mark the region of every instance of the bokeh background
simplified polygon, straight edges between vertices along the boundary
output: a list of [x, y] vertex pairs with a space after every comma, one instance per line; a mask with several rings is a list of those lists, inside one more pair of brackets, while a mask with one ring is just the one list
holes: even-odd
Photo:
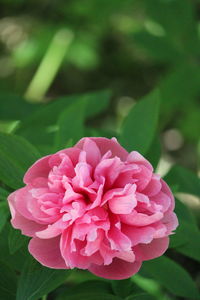
[[[0, 132], [15, 132], [19, 120], [15, 120], [15, 112], [23, 119], [43, 102], [47, 103], [70, 95], [107, 89], [111, 90], [112, 95], [110, 103], [107, 109], [97, 117], [90, 118], [88, 125], [103, 132], [109, 132], [111, 136], [116, 134], [120, 126], [130, 110], [141, 98], [153, 90], [158, 88], [160, 92], [161, 103], [159, 125], [159, 142], [155, 141], [155, 148], [162, 153], [157, 169], [158, 173], [165, 175], [173, 164], [179, 164], [199, 175], [200, 151], [200, 5], [200, 0], [56, 0], [0, 0]], [[191, 210], [200, 225], [200, 201], [197, 195], [179, 195], [179, 197]], [[197, 262], [169, 252], [170, 256], [187, 268], [199, 284], [199, 269]], [[39, 135], [30, 136], [29, 132], [24, 129], [20, 133], [34, 144]], [[29, 106], [17, 106], [23, 101], [32, 102], [31, 111]], [[42, 153], [46, 152], [41, 147]]]
[[197, 171], [200, 153], [198, 144], [200, 128], [200, 26], [199, 20], [200, 12], [200, 4], [198, 0], [109, 0], [56, 0], [27, 1], [23, 0], [1, 0], [0, 23], [0, 97], [4, 99], [10, 97], [23, 97], [36, 102], [53, 100], [61, 96], [109, 88], [113, 94], [109, 109], [99, 118], [92, 121], [95, 125], [115, 130], [129, 110], [137, 100], [155, 88], [160, 88], [162, 101], [161, 106], [160, 126], [163, 155], [160, 173], [165, 172], [174, 161]]

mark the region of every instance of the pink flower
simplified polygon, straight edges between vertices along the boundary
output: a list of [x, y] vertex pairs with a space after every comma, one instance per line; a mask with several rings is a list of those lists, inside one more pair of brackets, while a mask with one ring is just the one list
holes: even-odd
[[174, 212], [174, 198], [167, 184], [157, 175], [153, 173], [153, 169], [150, 163], [136, 151], [129, 153], [114, 138], [110, 140], [105, 138], [82, 138], [74, 147], [62, 150], [55, 154], [47, 156], [37, 161], [26, 173], [24, 179], [26, 186], [12, 193], [8, 199], [12, 217], [11, 224], [16, 228], [21, 229], [23, 234], [32, 237], [29, 243], [29, 251], [42, 265], [52, 268], [64, 269], [73, 268], [87, 269], [98, 276], [110, 279], [125, 279], [138, 272], [143, 261], [155, 258], [163, 254], [168, 247], [169, 240], [168, 236], [175, 230], [178, 224], [177, 218]]

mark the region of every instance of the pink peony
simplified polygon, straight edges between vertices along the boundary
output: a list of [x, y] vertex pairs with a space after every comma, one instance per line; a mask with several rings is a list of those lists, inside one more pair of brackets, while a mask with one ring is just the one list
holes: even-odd
[[26, 173], [24, 179], [26, 186], [12, 193], [8, 199], [12, 217], [11, 224], [16, 228], [20, 229], [24, 235], [32, 237], [29, 243], [29, 250], [35, 259], [45, 266], [58, 269], [70, 269], [75, 268], [86, 269], [98, 276], [110, 279], [125, 279], [138, 272], [143, 261], [155, 258], [163, 254], [168, 247], [169, 241], [168, 237], [176, 228], [178, 224], [177, 218], [174, 212], [174, 198], [168, 186], [158, 175], [153, 173], [153, 169], [150, 163], [136, 151], [129, 153], [114, 138], [110, 140], [105, 138], [82, 138], [74, 147], [62, 150], [52, 155], [47, 156], [37, 161]]

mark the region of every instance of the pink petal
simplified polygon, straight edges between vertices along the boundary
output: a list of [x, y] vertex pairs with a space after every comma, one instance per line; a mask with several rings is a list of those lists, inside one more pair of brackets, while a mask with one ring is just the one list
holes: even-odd
[[74, 268], [76, 267], [82, 269], [88, 269], [92, 262], [93, 263], [101, 264], [103, 262], [101, 256], [97, 253], [92, 254], [91, 256], [86, 256], [81, 254], [84, 254], [84, 247], [86, 243], [86, 242], [80, 240], [76, 240], [74, 243], [74, 250], [72, 247], [72, 243], [71, 238], [72, 240], [71, 232], [70, 230], [66, 230], [61, 236], [60, 247], [62, 255], [65, 260], [66, 264], [70, 266], [70, 268]]
[[127, 162], [131, 163], [135, 163], [139, 165], [143, 165], [147, 168], [152, 172], [153, 172], [153, 168], [149, 161], [146, 160], [140, 153], [136, 151], [131, 151], [133, 152], [130, 152], [127, 158]]
[[144, 194], [148, 195], [148, 197], [154, 196], [159, 193], [162, 187], [161, 181], [160, 180], [160, 176], [153, 174], [152, 177], [151, 181], [149, 183], [146, 188], [142, 191]]
[[158, 194], [152, 197], [151, 198], [151, 202], [152, 200], [155, 204], [160, 206], [161, 207], [161, 211], [164, 212], [165, 212], [170, 208], [172, 200], [171, 199], [167, 194], [162, 192], [161, 190]]
[[179, 224], [178, 219], [175, 213], [173, 212], [169, 212], [171, 213], [167, 213], [162, 220], [163, 224], [165, 225], [167, 229], [167, 233], [165, 234], [171, 234], [173, 230], [174, 231], [177, 228]]
[[171, 200], [171, 204], [169, 208], [170, 211], [173, 211], [175, 207], [175, 202], [174, 197], [169, 187], [166, 182], [162, 179], [161, 180], [162, 186], [162, 190], [165, 194], [169, 196]]
[[164, 253], [167, 249], [169, 244], [169, 240], [170, 239], [167, 237], [155, 239], [149, 244], [141, 244], [134, 247], [134, 250], [136, 257], [137, 260], [148, 260], [153, 259], [160, 256], [164, 254]]
[[99, 162], [101, 158], [101, 153], [96, 143], [90, 138], [85, 138], [84, 141], [83, 145], [83, 149], [86, 153], [86, 161], [93, 167], [95, 167]]
[[[99, 137], [93, 137], [89, 139], [95, 142], [101, 153], [101, 155], [103, 155], [110, 150], [112, 151], [112, 157], [118, 156], [121, 160], [125, 161], [128, 155], [128, 152], [118, 143], [116, 139], [110, 139]], [[74, 146], [81, 149], [83, 149], [84, 143], [87, 138], [83, 138]]]
[[61, 234], [63, 230], [67, 227], [65, 223], [61, 220], [63, 219], [59, 219], [58, 221], [52, 224], [48, 225], [49, 226], [45, 229], [41, 231], [36, 232], [36, 236], [42, 239], [50, 239], [57, 236]]
[[94, 179], [97, 181], [102, 183], [102, 181], [105, 177], [105, 184], [107, 188], [111, 186], [115, 181], [119, 175], [123, 167], [123, 163], [121, 161], [118, 157], [114, 157], [114, 158], [107, 159], [101, 160], [101, 161], [96, 167], [94, 173]]
[[140, 226], [145, 226], [149, 225], [158, 221], [163, 218], [163, 213], [159, 212], [154, 213], [156, 214], [149, 215], [151, 216], [141, 213], [136, 213], [138, 212], [134, 210], [132, 213], [125, 215], [121, 214], [120, 217], [121, 222], [122, 222], [129, 225]]
[[135, 227], [127, 225], [125, 225], [122, 230], [124, 234], [128, 236], [132, 243], [132, 246], [134, 246], [140, 243], [144, 243], [146, 244], [151, 242], [154, 236], [155, 230], [154, 228], [149, 226], [145, 227]]
[[25, 184], [31, 183], [32, 181], [38, 177], [44, 177], [44, 178], [48, 177], [48, 172], [49, 174], [50, 168], [49, 163], [48, 163], [51, 156], [52, 155], [48, 155], [36, 161], [28, 170], [25, 174], [24, 178], [23, 180]]
[[61, 255], [60, 248], [59, 249], [60, 236], [55, 238], [45, 240], [37, 238], [32, 238], [30, 242], [29, 241], [29, 246], [28, 248], [31, 255], [43, 265], [50, 268], [59, 269], [68, 269], [68, 267], [65, 262]]
[[133, 262], [134, 263], [127, 262], [118, 258], [114, 258], [112, 263], [109, 265], [103, 266], [105, 265], [98, 266], [94, 264], [89, 267], [89, 271], [94, 274], [100, 277], [113, 280], [120, 280], [128, 278], [138, 272], [141, 266], [141, 262], [137, 261]]
[[[114, 189], [111, 194], [110, 192], [112, 191], [109, 191], [105, 197], [104, 202], [106, 198], [108, 200], [109, 207], [113, 213], [118, 214], [127, 214], [131, 213], [133, 209], [137, 204], [137, 202], [135, 194], [136, 189], [136, 185], [126, 185], [124, 189]], [[109, 198], [110, 196], [110, 200]]]

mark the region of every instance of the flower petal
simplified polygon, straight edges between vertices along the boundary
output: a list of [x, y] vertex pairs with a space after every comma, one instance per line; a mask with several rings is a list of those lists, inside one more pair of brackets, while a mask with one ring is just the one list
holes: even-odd
[[44, 177], [44, 178], [48, 177], [48, 172], [49, 174], [50, 168], [49, 163], [48, 163], [51, 156], [52, 155], [48, 155], [36, 161], [28, 170], [25, 174], [24, 178], [23, 180], [25, 184], [31, 183], [35, 178], [40, 177]]
[[134, 247], [134, 252], [136, 256], [136, 259], [141, 260], [148, 260], [156, 258], [164, 254], [164, 253], [167, 249], [169, 244], [169, 239], [168, 237], [164, 237], [162, 238], [154, 239], [151, 243], [147, 244], [141, 244]]
[[59, 269], [67, 269], [68, 267], [65, 262], [61, 255], [60, 249], [59, 246], [60, 237], [55, 237], [57, 238], [48, 239], [32, 238], [29, 244], [28, 248], [31, 255], [43, 265], [50, 268]]
[[94, 274], [100, 277], [113, 280], [120, 280], [128, 278], [138, 272], [141, 266], [141, 262], [137, 261], [136, 261], [132, 263], [122, 260], [118, 258], [114, 258], [112, 263], [109, 265], [104, 266], [104, 265], [99, 266], [94, 264], [89, 267], [89, 271]]
[[[89, 139], [91, 140], [94, 141], [98, 147], [101, 153], [101, 155], [103, 155], [110, 150], [112, 153], [112, 157], [114, 157], [116, 156], [120, 158], [124, 161], [127, 157], [128, 156], [128, 152], [118, 143], [116, 139], [110, 139], [99, 137], [93, 137]], [[82, 149], [86, 139], [88, 139], [89, 138], [83, 138], [74, 146], [81, 149]]]

